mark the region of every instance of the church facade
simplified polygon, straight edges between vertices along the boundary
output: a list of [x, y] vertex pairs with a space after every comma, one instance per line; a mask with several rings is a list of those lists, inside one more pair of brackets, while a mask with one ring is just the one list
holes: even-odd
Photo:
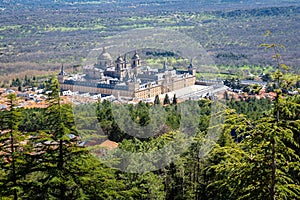
[[168, 68], [165, 62], [162, 69], [154, 69], [142, 65], [139, 54], [136, 51], [128, 61], [128, 55], [119, 56], [114, 62], [110, 54], [109, 54], [104, 47], [102, 52], [97, 59], [97, 63], [92, 66], [84, 66], [83, 69], [85, 75], [83, 80], [75, 80], [68, 77], [62, 68], [60, 73], [57, 75], [61, 86], [61, 90], [66, 90], [105, 95], [110, 95], [144, 99], [147, 98], [151, 98], [161, 94], [191, 86], [195, 84], [196, 78], [196, 71], [191, 62], [191, 64], [183, 70], [168, 69]]

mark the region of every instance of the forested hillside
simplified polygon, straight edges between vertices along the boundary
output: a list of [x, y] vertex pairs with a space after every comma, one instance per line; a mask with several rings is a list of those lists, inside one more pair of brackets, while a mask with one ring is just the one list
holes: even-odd
[[268, 59], [270, 54], [257, 46], [264, 41], [263, 35], [267, 30], [271, 30], [277, 42], [286, 45], [286, 52], [282, 53], [288, 65], [294, 66], [294, 70], [298, 70], [299, 62], [299, 53], [298, 49], [299, 37], [299, 3], [290, 1], [268, 1], [257, 5], [251, 1], [236, 4], [222, 1], [208, 3], [207, 1], [190, 1], [186, 3], [182, 1], [149, 1], [145, 2], [119, 1], [101, 1], [86, 3], [77, 0], [72, 3], [65, 1], [1, 1], [0, 38], [0, 74], [2, 83], [9, 84], [9, 79], [34, 73], [39, 74], [49, 74], [53, 70], [57, 70], [63, 62], [68, 70], [73, 66], [82, 65], [92, 49], [101, 46], [103, 39], [130, 30], [156, 27], [179, 31], [189, 36], [200, 43], [217, 65], [239, 66], [244, 65], [256, 65], [267, 66], [271, 64]]

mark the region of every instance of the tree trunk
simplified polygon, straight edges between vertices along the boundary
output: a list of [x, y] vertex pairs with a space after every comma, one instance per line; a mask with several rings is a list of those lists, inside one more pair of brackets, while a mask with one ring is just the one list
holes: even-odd
[[[64, 165], [63, 156], [63, 140], [60, 140], [59, 143], [59, 160], [58, 167], [61, 172], [63, 169], [63, 163]], [[60, 200], [64, 200], [65, 198], [65, 185], [62, 183], [61, 182], [59, 187], [60, 187], [59, 191], [60, 189]]]
[[[13, 185], [15, 188], [17, 185], [16, 178], [16, 174], [15, 159], [14, 152], [15, 154], [14, 142], [13, 131], [11, 126], [11, 132], [10, 136], [11, 144], [11, 149], [12, 161], [12, 165]], [[14, 187], [13, 192], [14, 200], [17, 200], [18, 199], [17, 192], [17, 191]]]
[[270, 194], [271, 200], [275, 200], [276, 199], [275, 197], [275, 193], [276, 177], [276, 167], [275, 152], [276, 154], [275, 149], [275, 141], [273, 138], [271, 142], [272, 146], [272, 174], [271, 189]]

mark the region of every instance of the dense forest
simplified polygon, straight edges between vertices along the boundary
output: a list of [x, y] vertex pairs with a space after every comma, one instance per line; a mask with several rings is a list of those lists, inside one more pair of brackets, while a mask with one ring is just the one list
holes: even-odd
[[[300, 195], [299, 159], [300, 101], [300, 94], [291, 96], [283, 93], [283, 88], [296, 84], [295, 80], [290, 80], [285, 65], [278, 63], [277, 71], [273, 74], [276, 99], [262, 99], [250, 98], [243, 100], [226, 98], [220, 101], [215, 101], [208, 99], [178, 103], [175, 95], [172, 99], [166, 95], [164, 99], [155, 98], [154, 104], [140, 102], [136, 105], [116, 104], [105, 100], [94, 104], [71, 105], [61, 103], [59, 85], [56, 78], [52, 78], [45, 87], [53, 92], [48, 95], [48, 106], [44, 109], [24, 109], [16, 107], [17, 101], [15, 94], [8, 94], [8, 110], [1, 112], [0, 159], [0, 195], [2, 199], [150, 199], [280, 199], [299, 199]], [[117, 149], [107, 152], [106, 156], [102, 157], [98, 144], [107, 138], [120, 144]], [[86, 146], [86, 141], [95, 145]]]

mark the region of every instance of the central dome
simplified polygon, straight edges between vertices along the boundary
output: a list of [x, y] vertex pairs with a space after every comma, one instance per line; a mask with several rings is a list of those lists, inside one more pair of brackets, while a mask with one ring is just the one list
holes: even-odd
[[105, 61], [103, 60], [108, 61], [112, 61], [112, 59], [111, 55], [107, 52], [106, 51], [106, 50], [103, 46], [103, 51], [102, 52], [99, 56], [98, 58], [99, 62], [101, 60]]

